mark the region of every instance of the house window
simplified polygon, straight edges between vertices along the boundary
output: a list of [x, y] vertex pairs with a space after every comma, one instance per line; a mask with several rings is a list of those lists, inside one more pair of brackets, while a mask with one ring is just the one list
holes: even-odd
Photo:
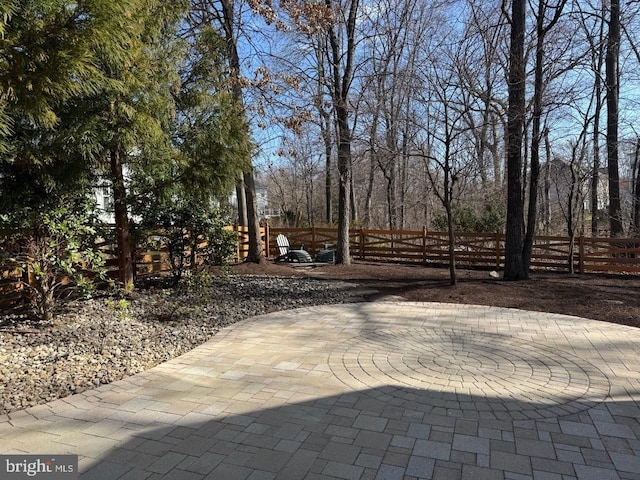
[[101, 188], [102, 198], [102, 205], [104, 210], [108, 212], [114, 211], [114, 202], [112, 193], [110, 188], [105, 186]]

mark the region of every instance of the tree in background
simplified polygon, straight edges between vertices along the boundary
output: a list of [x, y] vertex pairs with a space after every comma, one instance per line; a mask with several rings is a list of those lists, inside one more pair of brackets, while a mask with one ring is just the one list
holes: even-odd
[[[243, 3], [235, 0], [192, 0], [189, 21], [189, 27], [192, 32], [212, 27], [224, 40], [232, 98], [235, 104], [233, 108], [244, 116], [246, 115], [245, 95], [243, 89], [245, 81], [242, 75], [242, 59], [238, 45], [240, 35], [244, 26], [243, 21]], [[261, 239], [257, 203], [254, 168], [250, 157], [237, 179], [236, 187], [240, 225], [247, 225], [248, 243], [247, 261], [259, 263], [264, 260], [264, 247]], [[247, 123], [244, 127], [249, 135], [249, 127]]]
[[580, 30], [581, 28], [589, 49], [589, 68], [593, 75], [593, 90], [594, 110], [592, 124], [592, 142], [593, 158], [591, 178], [590, 206], [591, 216], [591, 235], [595, 237], [598, 233], [599, 201], [599, 181], [601, 165], [600, 145], [601, 141], [600, 125], [604, 103], [603, 90], [603, 69], [606, 49], [602, 47], [606, 42], [605, 23], [606, 2], [601, 2], [595, 14], [577, 4]]
[[459, 44], [448, 45], [444, 44], [438, 49], [444, 53], [437, 59], [433, 59], [429, 76], [430, 80], [422, 100], [427, 105], [428, 125], [426, 129], [426, 146], [421, 153], [428, 162], [426, 170], [433, 190], [444, 208], [448, 238], [450, 285], [457, 285], [455, 228], [454, 219], [454, 208], [460, 195], [471, 177], [475, 166], [469, 151], [472, 144], [469, 140], [468, 131], [465, 124], [465, 118], [471, 106], [464, 91], [464, 85], [460, 78], [460, 73], [464, 72], [463, 51]]
[[[299, 0], [279, 2], [282, 13], [288, 17], [290, 24], [285, 24], [283, 19], [277, 24], [284, 30], [290, 30], [304, 37], [312, 50], [316, 64], [324, 63], [314, 71], [325, 76], [319, 78], [320, 86], [313, 91], [317, 102], [322, 100], [326, 92], [327, 105], [323, 104], [319, 114], [331, 110], [333, 138], [336, 145], [338, 182], [338, 230], [336, 262], [342, 264], [350, 264], [350, 223], [356, 216], [354, 191], [352, 181], [353, 164], [352, 147], [353, 124], [355, 113], [352, 95], [356, 65], [357, 46], [360, 40], [358, 32], [358, 17], [361, 13], [359, 1], [336, 2], [332, 0], [315, 3]], [[330, 150], [327, 143], [329, 130], [324, 116], [319, 122], [323, 127], [326, 160], [330, 160]], [[325, 184], [325, 191], [330, 194], [330, 185]], [[327, 171], [327, 182], [331, 178]], [[327, 201], [327, 209], [332, 202]], [[318, 95], [319, 88], [323, 95]]]
[[[561, 16], [567, 0], [561, 0], [555, 5], [551, 6], [544, 0], [539, 0], [536, 17], [536, 40], [534, 70], [534, 86], [532, 119], [529, 198], [527, 216], [526, 229], [522, 253], [524, 268], [528, 275], [538, 219], [537, 210], [538, 190], [540, 170], [540, 150], [543, 137], [542, 118], [544, 111], [544, 102], [545, 90], [548, 86], [548, 81], [545, 77], [545, 63], [549, 60], [545, 59], [545, 49], [548, 33], [557, 23]], [[552, 17], [546, 22], [547, 17]], [[546, 67], [546, 71], [552, 70]]]

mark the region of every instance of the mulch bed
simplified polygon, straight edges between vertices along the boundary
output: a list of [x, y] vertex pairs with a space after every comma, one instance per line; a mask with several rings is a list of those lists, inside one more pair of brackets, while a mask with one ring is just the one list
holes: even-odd
[[239, 273], [282, 275], [298, 275], [346, 281], [373, 288], [382, 294], [400, 296], [409, 301], [439, 302], [486, 305], [565, 314], [621, 324], [640, 327], [640, 275], [570, 274], [542, 272], [532, 272], [530, 280], [515, 282], [502, 281], [501, 274], [495, 279], [488, 271], [472, 270], [458, 270], [458, 285], [449, 286], [449, 270], [415, 265], [402, 265], [379, 262], [354, 262], [351, 266], [336, 265], [308, 266], [265, 263], [258, 265], [244, 263], [231, 268]]

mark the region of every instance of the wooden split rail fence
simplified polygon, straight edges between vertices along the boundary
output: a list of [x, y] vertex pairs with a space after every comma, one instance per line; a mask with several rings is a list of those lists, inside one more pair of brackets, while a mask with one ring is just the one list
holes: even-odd
[[[640, 238], [603, 238], [575, 237], [573, 244], [569, 237], [539, 236], [535, 238], [531, 262], [531, 268], [569, 272], [570, 258], [576, 272], [640, 273]], [[449, 242], [447, 232], [431, 232], [427, 230], [383, 230], [355, 229], [350, 232], [350, 247], [352, 259], [361, 260], [380, 260], [417, 263], [428, 265], [446, 265], [449, 261]], [[492, 269], [499, 270], [504, 266], [505, 246], [504, 233], [463, 233], [456, 233], [456, 262], [459, 267]], [[337, 230], [330, 228], [271, 228], [266, 231], [270, 253], [275, 249], [275, 237], [281, 233], [287, 236], [291, 244], [303, 244], [312, 255], [326, 247], [334, 247], [337, 240]]]
[[[640, 238], [602, 238], [576, 237], [572, 243], [569, 237], [539, 236], [535, 239], [531, 263], [531, 269], [568, 272], [571, 260], [575, 273], [603, 272], [621, 274], [640, 274]], [[354, 260], [402, 262], [436, 266], [449, 265], [448, 236], [446, 232], [431, 232], [426, 229], [418, 230], [391, 230], [353, 229], [350, 233], [350, 251]], [[461, 268], [478, 268], [500, 270], [504, 264], [504, 235], [497, 233], [456, 233], [456, 263]], [[304, 228], [277, 228], [268, 226], [261, 229], [267, 258], [274, 259], [279, 253], [276, 241], [277, 235], [283, 234], [287, 236], [291, 245], [301, 245], [313, 256], [322, 250], [335, 248], [337, 240], [337, 229], [316, 227]], [[169, 269], [168, 253], [162, 250], [138, 252], [136, 256], [136, 271], [139, 276], [165, 274]], [[21, 273], [16, 271], [4, 271], [0, 270], [0, 305], [9, 303], [22, 295]], [[237, 260], [245, 259], [248, 249], [248, 236], [245, 227], [228, 227], [236, 229], [238, 236]], [[112, 247], [102, 243], [111, 277], [117, 277], [117, 261]]]

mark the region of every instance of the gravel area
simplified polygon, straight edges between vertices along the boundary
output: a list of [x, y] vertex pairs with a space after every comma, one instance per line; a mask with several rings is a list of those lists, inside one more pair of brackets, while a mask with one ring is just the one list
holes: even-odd
[[139, 289], [129, 296], [106, 296], [89, 300], [74, 300], [63, 303], [54, 321], [48, 325], [33, 324], [22, 315], [0, 315], [0, 413], [7, 413], [70, 395], [138, 373], [181, 354], [210, 339], [223, 327], [249, 317], [274, 311], [314, 305], [342, 303], [352, 299], [352, 292], [342, 283], [299, 277], [234, 276], [215, 278], [211, 287], [179, 290], [160, 287]]

